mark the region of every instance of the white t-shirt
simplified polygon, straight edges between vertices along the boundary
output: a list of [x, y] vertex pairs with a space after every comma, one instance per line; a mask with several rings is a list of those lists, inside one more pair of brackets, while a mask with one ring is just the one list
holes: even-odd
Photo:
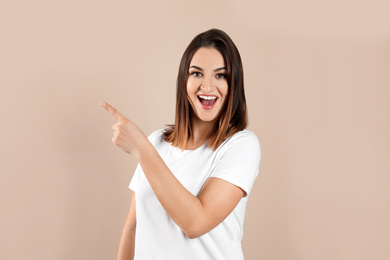
[[170, 260], [203, 260], [212, 259], [235, 260], [244, 259], [241, 243], [246, 204], [254, 181], [258, 173], [261, 154], [259, 142], [255, 134], [248, 130], [241, 131], [226, 140], [214, 151], [205, 144], [194, 150], [182, 150], [163, 140], [163, 129], [152, 133], [148, 138], [171, 171], [184, 187], [194, 195], [197, 196], [208, 177], [215, 177], [223, 179], [243, 189], [246, 193], [229, 216], [216, 227], [207, 233], [195, 239], [189, 239], [175, 222], [168, 215], [158, 200], [150, 186], [139, 164], [130, 183], [129, 188], [136, 192], [136, 223], [135, 259]]

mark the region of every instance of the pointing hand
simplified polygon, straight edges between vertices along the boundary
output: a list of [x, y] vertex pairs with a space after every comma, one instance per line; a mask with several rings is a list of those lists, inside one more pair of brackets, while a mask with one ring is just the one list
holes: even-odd
[[148, 143], [148, 140], [144, 133], [132, 122], [127, 118], [120, 113], [119, 111], [109, 104], [101, 101], [100, 105], [106, 109], [106, 110], [119, 122], [113, 125], [114, 133], [113, 132], [112, 142], [126, 152], [131, 154], [137, 158], [139, 154], [139, 150], [146, 140]]

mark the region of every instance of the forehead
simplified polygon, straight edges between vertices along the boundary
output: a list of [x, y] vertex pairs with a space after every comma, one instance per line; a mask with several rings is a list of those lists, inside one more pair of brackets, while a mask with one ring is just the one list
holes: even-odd
[[190, 63], [190, 66], [195, 65], [204, 69], [209, 69], [207, 68], [213, 69], [218, 68], [226, 66], [225, 65], [224, 59], [222, 55], [217, 49], [211, 47], [205, 48], [207, 47], [200, 47], [195, 53]]

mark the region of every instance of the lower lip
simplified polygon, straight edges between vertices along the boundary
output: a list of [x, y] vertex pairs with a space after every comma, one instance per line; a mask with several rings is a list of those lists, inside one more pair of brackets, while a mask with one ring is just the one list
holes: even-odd
[[214, 105], [209, 106], [205, 106], [198, 98], [197, 100], [200, 105], [203, 109], [210, 110], [211, 109], [216, 105], [218, 98], [217, 99], [213, 104]]

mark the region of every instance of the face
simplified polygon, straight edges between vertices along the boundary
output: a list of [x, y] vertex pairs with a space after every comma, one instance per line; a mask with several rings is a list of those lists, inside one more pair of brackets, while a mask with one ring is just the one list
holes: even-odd
[[218, 118], [228, 93], [227, 69], [222, 54], [217, 49], [201, 47], [195, 53], [190, 63], [189, 70], [189, 77], [187, 83], [187, 91], [188, 99], [190, 102], [195, 116], [202, 121], [207, 122], [215, 122]]

